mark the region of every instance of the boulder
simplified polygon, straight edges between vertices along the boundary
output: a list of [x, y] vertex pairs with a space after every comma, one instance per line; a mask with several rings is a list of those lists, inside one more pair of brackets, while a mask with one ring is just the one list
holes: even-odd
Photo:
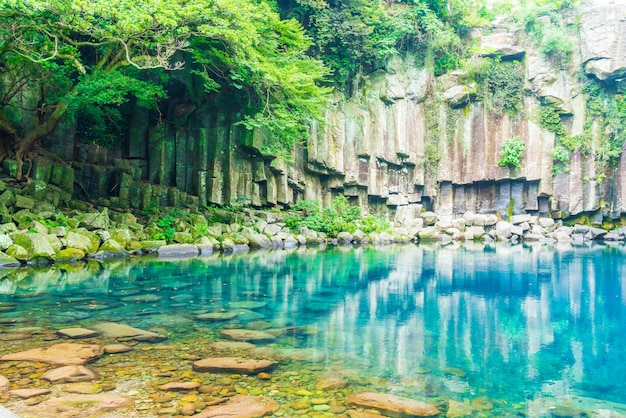
[[46, 348], [37, 348], [16, 353], [8, 354], [0, 357], [0, 361], [32, 361], [50, 364], [69, 365], [81, 365], [95, 360], [101, 357], [104, 352], [103, 347], [94, 344], [90, 345], [71, 343], [56, 344]]
[[439, 409], [434, 405], [424, 402], [388, 394], [370, 392], [348, 395], [347, 403], [353, 405], [364, 408], [377, 410], [386, 416], [392, 416], [398, 418], [427, 417], [436, 416], [440, 413]]
[[350, 244], [352, 243], [353, 239], [354, 239], [352, 234], [348, 232], [339, 232], [337, 236], [338, 243], [343, 245]]
[[105, 240], [94, 255], [93, 253], [93, 257], [99, 259], [105, 259], [123, 257], [127, 255], [127, 253], [122, 245], [117, 241], [113, 239]]
[[20, 261], [13, 257], [1, 251], [0, 252], [0, 267], [18, 267], [21, 265]]
[[495, 233], [496, 237], [500, 239], [507, 239], [511, 237], [512, 233], [512, 227], [511, 223], [504, 221], [500, 221], [496, 223]]
[[86, 253], [90, 252], [92, 246], [92, 242], [87, 236], [79, 234], [75, 232], [70, 231], [61, 241], [66, 247], [71, 248], [79, 249]]
[[55, 254], [54, 259], [58, 261], [66, 261], [79, 260], [85, 258], [86, 253], [82, 250], [74, 248], [66, 248], [61, 250]]
[[210, 358], [199, 360], [193, 363], [193, 369], [199, 372], [222, 373], [256, 374], [256, 373], [269, 371], [276, 367], [278, 363], [274, 361], [266, 360], [259, 360], [235, 357], [220, 357], [216, 358]]
[[193, 244], [169, 244], [161, 247], [157, 250], [157, 254], [161, 257], [194, 257], [199, 254], [199, 250], [197, 246]]
[[45, 258], [51, 258], [55, 255], [55, 251], [50, 245], [45, 235], [33, 233], [29, 233], [25, 234], [14, 234], [13, 239], [14, 243], [24, 248], [28, 253], [28, 259]]
[[97, 375], [89, 369], [80, 365], [71, 365], [49, 370], [41, 376], [41, 379], [49, 381], [54, 384], [61, 383], [68, 383], [88, 381], [97, 379]]
[[80, 222], [80, 226], [86, 228], [87, 230], [108, 229], [110, 226], [110, 221], [108, 211], [106, 207], [100, 212], [96, 211], [82, 214], [77, 217], [78, 221]]
[[252, 233], [247, 233], [246, 237], [248, 241], [248, 245], [252, 248], [263, 249], [267, 249], [272, 247], [272, 243], [270, 239], [266, 235], [262, 234]]

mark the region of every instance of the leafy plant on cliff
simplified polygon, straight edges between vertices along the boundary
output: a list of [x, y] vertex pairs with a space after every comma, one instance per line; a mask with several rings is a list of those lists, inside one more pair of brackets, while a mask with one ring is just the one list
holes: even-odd
[[588, 118], [586, 125], [587, 130], [591, 131], [594, 121], [597, 125], [596, 136], [595, 134], [596, 147], [594, 151], [601, 170], [604, 166], [616, 164], [622, 154], [622, 150], [626, 139], [626, 98], [621, 94], [616, 94], [608, 91], [596, 81], [588, 79], [583, 88], [583, 91], [587, 98], [587, 114]]
[[524, 68], [519, 61], [503, 61], [499, 58], [486, 58], [480, 68], [474, 70], [476, 79], [480, 86], [484, 101], [490, 104], [491, 107], [498, 112], [504, 112], [510, 115], [515, 114], [523, 109], [523, 98]]
[[562, 146], [559, 145], [554, 147], [552, 155], [554, 163], [553, 164], [553, 174], [557, 174], [570, 171], [568, 166], [569, 158], [569, 151]]
[[521, 159], [523, 155], [525, 148], [525, 143], [518, 137], [511, 137], [503, 142], [502, 147], [500, 154], [501, 158], [498, 163], [500, 167], [506, 167], [512, 170], [516, 170], [521, 169]]

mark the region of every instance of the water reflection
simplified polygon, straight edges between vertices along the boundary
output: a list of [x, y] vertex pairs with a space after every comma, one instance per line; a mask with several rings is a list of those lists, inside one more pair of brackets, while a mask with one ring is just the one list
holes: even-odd
[[[625, 403], [626, 333], [623, 328], [625, 291], [623, 247], [523, 246], [470, 244], [463, 246], [413, 246], [327, 250], [307, 249], [202, 258], [179, 261], [151, 259], [123, 259], [105, 263], [57, 264], [48, 268], [22, 268], [0, 272], [0, 303], [20, 302], [17, 308], [0, 312], [0, 322], [4, 328], [24, 323], [55, 328], [67, 325], [68, 318], [84, 325], [96, 321], [122, 318], [132, 326], [163, 325], [164, 313], [168, 314], [170, 338], [176, 340], [175, 332], [192, 333], [195, 317], [198, 313], [232, 309], [239, 302], [267, 302], [263, 308], [238, 309], [239, 316], [230, 322], [242, 326], [261, 319], [276, 327], [311, 327], [318, 331], [285, 336], [277, 345], [322, 349], [328, 367], [340, 366], [374, 377], [383, 377], [401, 386], [405, 394], [448, 396], [461, 399], [483, 394], [515, 403], [547, 396], [579, 395]], [[419, 384], [410, 384], [416, 376], [425, 376]]]

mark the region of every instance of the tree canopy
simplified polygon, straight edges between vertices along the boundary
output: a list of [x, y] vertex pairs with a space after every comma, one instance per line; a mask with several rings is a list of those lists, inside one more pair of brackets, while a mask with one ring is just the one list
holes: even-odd
[[[191, 2], [183, 0], [3, 0], [0, 4], [0, 119], [1, 157], [15, 156], [20, 164], [40, 150], [40, 141], [53, 131], [62, 117], [84, 112], [96, 117], [114, 118], [121, 104], [134, 99], [139, 106], [153, 107], [166, 97], [165, 81], [169, 73], [187, 66], [202, 80], [205, 92], [212, 92], [225, 87], [237, 89], [246, 101], [246, 116], [244, 121], [249, 127], [262, 126], [273, 131], [275, 138], [288, 147], [303, 136], [305, 118], [322, 117], [327, 90], [318, 84], [328, 72], [322, 62], [305, 54], [311, 43], [300, 24], [293, 20], [282, 20], [270, 3], [251, 0], [202, 0]], [[30, 113], [30, 119], [19, 117], [25, 112]]]

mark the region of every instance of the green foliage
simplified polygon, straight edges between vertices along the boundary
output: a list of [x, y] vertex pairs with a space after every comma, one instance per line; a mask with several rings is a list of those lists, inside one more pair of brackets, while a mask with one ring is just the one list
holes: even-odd
[[494, 109], [498, 112], [504, 112], [510, 115], [514, 115], [523, 109], [523, 98], [524, 68], [519, 61], [502, 61], [498, 58], [492, 59], [486, 58], [482, 66], [474, 71], [476, 71], [475, 77], [481, 88], [483, 95], [483, 99]]
[[543, 128], [547, 130], [556, 134], [557, 138], [561, 138], [566, 136], [567, 134], [566, 128], [561, 119], [560, 114], [555, 106], [551, 105], [542, 105], [540, 109], [539, 118], [539, 125]]
[[602, 165], [615, 165], [622, 154], [622, 149], [626, 140], [626, 100], [623, 95], [610, 93], [596, 81], [588, 79], [584, 86], [583, 91], [587, 98], [587, 111], [588, 119], [586, 123], [586, 129], [591, 130], [592, 120], [595, 120], [599, 125], [597, 143], [595, 150], [596, 158], [602, 169]]
[[553, 166], [553, 174], [558, 174], [564, 172], [569, 172], [569, 165], [568, 167], [569, 160], [569, 150], [562, 146], [555, 146], [552, 154], [554, 163]]
[[[360, 224], [361, 226], [365, 218], [361, 218], [361, 211], [360, 207], [350, 205], [348, 198], [342, 195], [333, 199], [330, 206], [320, 209], [317, 201], [311, 200], [307, 200], [296, 203], [292, 209], [299, 211], [299, 213], [293, 212], [285, 218], [286, 226], [292, 231], [297, 233], [301, 227], [306, 227], [314, 231], [327, 233], [331, 238], [343, 231], [350, 232], [354, 232]], [[373, 228], [381, 227], [381, 224], [377, 224], [373, 219], [366, 217], [365, 226]]]
[[562, 1], [550, 1], [535, 1], [519, 9], [516, 18], [519, 22], [523, 24], [532, 41], [538, 46], [540, 51], [545, 57], [553, 62], [558, 68], [565, 68], [570, 59], [572, 51], [573, 44], [563, 21], [561, 10], [568, 8], [575, 7], [578, 2]]
[[58, 215], [57, 215], [55, 220], [51, 219], [41, 219], [40, 222], [42, 224], [48, 228], [52, 228], [60, 226], [67, 226], [67, 219], [64, 214], [60, 214]]
[[381, 233], [379, 232], [389, 231], [391, 227], [390, 223], [386, 220], [375, 216], [371, 214], [364, 216], [359, 223], [359, 229], [363, 232], [367, 234], [374, 232]]
[[[111, 145], [119, 134], [109, 127], [118, 124], [123, 116], [119, 108], [127, 103], [153, 109], [166, 99], [172, 72], [187, 66], [194, 79], [189, 90], [204, 84], [206, 94], [225, 89], [233, 99], [245, 108], [243, 124], [249, 129], [262, 128], [270, 133], [268, 146], [287, 150], [307, 136], [305, 121], [323, 117], [329, 90], [320, 85], [328, 71], [321, 61], [307, 55], [311, 41], [300, 24], [294, 20], [282, 20], [270, 1], [244, 0], [174, 0], [166, 2], [159, 0], [123, 1], [13, 0], [0, 3], [0, 76], [7, 81], [0, 92], [0, 131], [14, 134], [19, 128], [8, 115], [18, 103], [16, 98], [25, 87], [40, 94], [38, 108], [32, 112], [41, 125], [33, 131], [41, 137], [48, 135], [65, 114], [76, 115], [80, 139], [85, 142]], [[189, 96], [198, 99], [198, 93], [190, 91]], [[7, 150], [16, 148], [15, 144], [8, 144]]]
[[502, 149], [500, 153], [501, 158], [498, 164], [502, 167], [507, 167], [511, 170], [521, 169], [521, 160], [523, 153], [525, 149], [525, 143], [518, 137], [511, 137], [504, 141], [502, 145]]

